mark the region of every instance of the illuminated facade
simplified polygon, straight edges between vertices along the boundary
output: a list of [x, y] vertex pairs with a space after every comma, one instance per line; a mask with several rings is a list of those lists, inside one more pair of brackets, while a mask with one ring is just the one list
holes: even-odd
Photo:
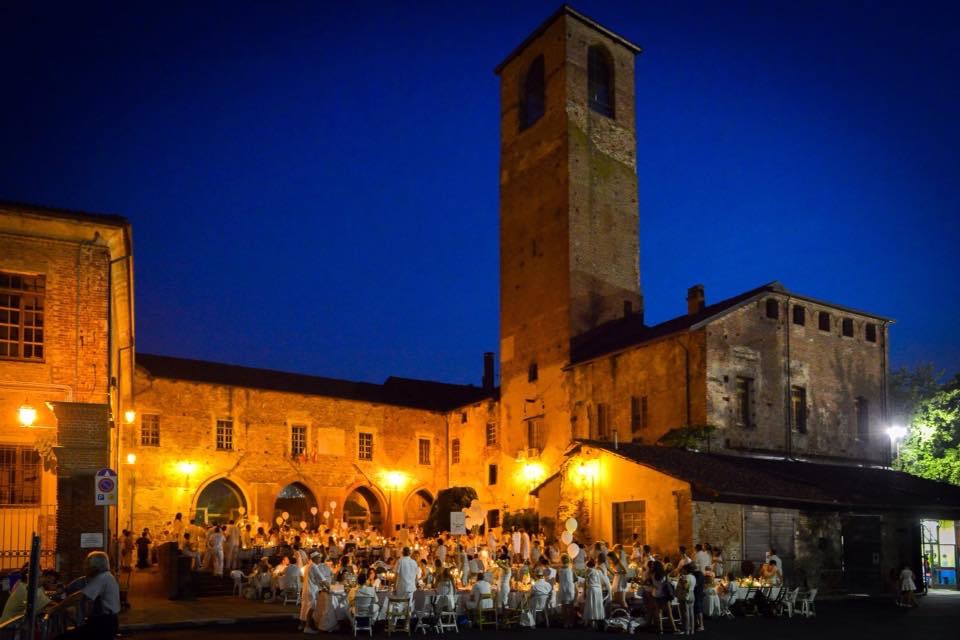
[[[73, 505], [97, 466], [112, 466], [120, 472], [119, 507], [111, 516], [116, 528], [162, 528], [177, 512], [209, 522], [253, 515], [260, 521], [369, 524], [387, 531], [422, 520], [439, 490], [449, 486], [473, 486], [494, 527], [506, 512], [530, 508], [556, 520], [577, 516], [580, 540], [628, 541], [634, 533], [664, 552], [706, 538], [726, 547], [729, 560], [753, 557], [774, 539], [784, 543], [781, 555], [809, 575], [827, 575], [835, 568], [811, 564], [810, 540], [836, 541], [870, 518], [863, 535], [884, 553], [884, 568], [905, 555], [880, 539], [884, 527], [913, 525], [903, 510], [861, 512], [856, 498], [841, 504], [860, 519], [844, 520], [835, 495], [800, 490], [820, 476], [834, 478], [825, 463], [880, 467], [890, 459], [885, 427], [888, 319], [791, 293], [776, 282], [709, 305], [701, 286], [688, 290], [687, 313], [651, 327], [644, 322], [640, 283], [634, 87], [635, 45], [565, 6], [496, 67], [501, 81], [500, 386], [495, 387], [492, 356], [477, 387], [393, 378], [377, 385], [144, 354], [133, 354], [133, 299], [129, 225], [122, 219], [0, 205], [0, 278], [13, 274], [21, 288], [43, 280], [43, 357], [0, 357], [0, 446], [22, 458], [6, 467], [26, 479], [24, 461], [47, 460], [35, 501], [83, 521]], [[701, 453], [648, 446], [688, 428], [709, 426], [705, 438], [687, 444]], [[46, 431], [17, 425], [18, 407], [36, 407]], [[87, 425], [97, 453], [81, 464], [70, 461], [85, 447], [78, 425]], [[37, 292], [0, 290], [0, 310], [13, 299]], [[794, 475], [776, 482], [771, 457]], [[10, 315], [0, 315], [0, 340], [9, 335]], [[59, 549], [75, 548], [66, 538], [61, 524]]]

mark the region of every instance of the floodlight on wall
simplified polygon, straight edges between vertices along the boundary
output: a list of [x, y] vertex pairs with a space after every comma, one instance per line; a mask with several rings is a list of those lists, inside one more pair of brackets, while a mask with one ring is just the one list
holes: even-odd
[[136, 417], [136, 410], [129, 409], [124, 412], [124, 420], [125, 424], [134, 424]]
[[136, 463], [137, 458], [136, 454], [131, 452], [127, 454], [126, 459], [126, 463], [130, 465], [132, 465]]
[[37, 409], [28, 403], [23, 403], [18, 409], [18, 420], [22, 426], [28, 428], [33, 426], [37, 417]]

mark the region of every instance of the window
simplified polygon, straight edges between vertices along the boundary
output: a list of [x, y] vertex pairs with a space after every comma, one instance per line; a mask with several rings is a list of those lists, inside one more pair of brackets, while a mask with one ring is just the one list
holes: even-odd
[[807, 432], [807, 420], [806, 391], [804, 387], [796, 386], [791, 386], [791, 426], [794, 431], [803, 434]]
[[538, 366], [536, 362], [531, 362], [528, 368], [528, 382], [535, 382], [538, 378]]
[[842, 335], [845, 337], [854, 337], [854, 324], [852, 318], [842, 318]]
[[361, 432], [358, 435], [358, 451], [357, 456], [359, 460], [372, 461], [373, 457], [373, 434]]
[[291, 456], [296, 457], [301, 455], [306, 451], [307, 435], [307, 427], [304, 425], [291, 425]]
[[160, 416], [155, 414], [143, 414], [141, 417], [141, 446], [159, 446], [160, 432]]
[[740, 425], [748, 428], [753, 426], [752, 412], [753, 390], [753, 379], [745, 377], [736, 377], [736, 417]]
[[855, 410], [856, 412], [857, 438], [861, 440], [866, 440], [869, 435], [869, 401], [863, 397], [858, 397], [856, 400]]
[[765, 302], [766, 317], [772, 319], [779, 319], [779, 301], [773, 298], [768, 298]]
[[45, 280], [44, 276], [32, 276], [0, 272], [0, 358], [6, 358], [41, 362], [44, 358], [43, 344], [44, 332], [44, 308]]
[[488, 467], [488, 485], [496, 485], [498, 478], [498, 469], [496, 464], [489, 464]]
[[638, 397], [634, 395], [631, 399], [631, 431], [635, 433], [646, 428], [648, 423], [647, 406], [647, 396]]
[[590, 110], [612, 118], [615, 114], [614, 103], [614, 84], [613, 61], [608, 51], [600, 46], [591, 46], [588, 51], [588, 97]]
[[501, 526], [500, 519], [500, 509], [492, 509], [487, 512], [487, 524], [488, 528], [495, 528]]
[[820, 311], [818, 315], [818, 326], [821, 331], [830, 331], [830, 327], [831, 323], [830, 314], [827, 312]]
[[598, 403], [596, 406], [597, 428], [597, 438], [603, 440], [610, 438], [609, 407], [603, 403]]
[[460, 439], [453, 439], [451, 443], [451, 464], [460, 464]]
[[468, 417], [466, 412], [461, 412], [460, 415], [460, 420], [461, 424], [465, 423], [468, 421]]
[[486, 446], [494, 446], [497, 442], [497, 428], [496, 423], [492, 422], [488, 422], [486, 425]]
[[534, 59], [520, 81], [519, 130], [522, 131], [533, 125], [545, 113], [545, 82], [544, 59], [541, 54]]
[[638, 534], [638, 540], [646, 540], [645, 523], [645, 501], [631, 501], [627, 502], [613, 502], [614, 522], [614, 543], [623, 544], [628, 544], [632, 541], [634, 533]]
[[797, 305], [792, 307], [793, 324], [803, 326], [805, 325], [805, 307]]
[[543, 424], [542, 419], [531, 419], [527, 421], [527, 445], [529, 449], [533, 449], [542, 450], [544, 446], [544, 441]]
[[418, 441], [418, 463], [422, 465], [430, 465], [430, 439], [419, 438]]
[[230, 419], [217, 420], [216, 429], [216, 449], [226, 451], [233, 450], [233, 421]]
[[41, 467], [39, 452], [31, 448], [19, 446], [0, 446], [0, 505], [40, 505]]
[[865, 341], [875, 343], [877, 340], [877, 328], [875, 324], [871, 323], [867, 323], [865, 326]]

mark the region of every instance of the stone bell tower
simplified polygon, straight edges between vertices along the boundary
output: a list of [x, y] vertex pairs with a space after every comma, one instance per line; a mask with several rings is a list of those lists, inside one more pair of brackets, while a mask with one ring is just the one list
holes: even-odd
[[549, 458], [549, 451], [563, 449], [571, 438], [569, 411], [560, 381], [563, 366], [568, 363], [571, 338], [626, 313], [642, 313], [639, 267], [638, 209], [634, 99], [634, 60], [640, 48], [568, 7], [563, 7], [538, 28], [495, 69], [501, 80], [500, 257], [502, 424], [504, 454], [531, 448]]

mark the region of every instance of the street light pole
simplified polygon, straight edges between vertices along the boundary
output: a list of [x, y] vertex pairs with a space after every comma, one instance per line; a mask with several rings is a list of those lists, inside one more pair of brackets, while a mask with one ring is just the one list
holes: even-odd
[[[900, 458], [900, 443], [902, 439], [907, 433], [907, 429], [902, 426], [896, 425], [892, 425], [885, 430], [890, 439], [891, 449], [891, 456], [895, 452], [900, 470], [903, 468], [902, 461]], [[893, 461], [891, 461], [891, 468], [893, 468]]]

